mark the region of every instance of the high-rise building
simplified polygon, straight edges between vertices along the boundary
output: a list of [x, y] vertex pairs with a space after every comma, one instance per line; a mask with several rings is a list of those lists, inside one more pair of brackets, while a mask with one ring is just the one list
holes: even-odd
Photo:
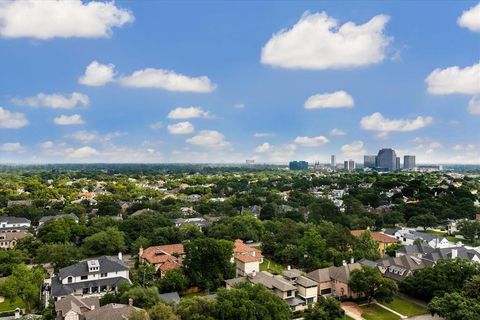
[[375, 168], [376, 166], [376, 156], [374, 155], [364, 155], [364, 168]]
[[378, 153], [377, 157], [376, 166], [378, 169], [388, 171], [392, 171], [396, 170], [397, 166], [397, 159], [395, 151], [393, 149], [385, 148], [386, 149], [381, 149]]
[[404, 158], [404, 169], [410, 170], [415, 168], [416, 166], [415, 160], [415, 156], [413, 155], [405, 155]]
[[336, 167], [336, 157], [335, 155], [331, 155], [331, 167]]
[[396, 170], [400, 170], [401, 168], [400, 157], [396, 157]]
[[308, 169], [308, 162], [304, 161], [291, 161], [289, 164], [289, 169], [292, 170], [304, 170]]
[[354, 170], [355, 168], [355, 164], [354, 160], [347, 160], [349, 161], [344, 161], [344, 169], [349, 170]]

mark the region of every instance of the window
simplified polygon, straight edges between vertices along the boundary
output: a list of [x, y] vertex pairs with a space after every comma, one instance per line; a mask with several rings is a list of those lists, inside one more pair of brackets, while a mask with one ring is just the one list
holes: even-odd
[[325, 288], [327, 289], [322, 289], [320, 292], [321, 295], [331, 294], [332, 293], [332, 289], [330, 288]]
[[107, 277], [107, 273], [101, 273], [101, 276], [102, 278]]
[[100, 289], [101, 292], [106, 292], [107, 290], [107, 286], [105, 285], [106, 286], [101, 286]]
[[306, 301], [307, 305], [313, 304], [314, 298], [307, 298]]
[[290, 291], [287, 291], [287, 295], [289, 298], [292, 294], [292, 290], [288, 290]]
[[81, 276], [81, 280], [84, 280], [88, 279], [88, 275], [83, 275], [85, 276]]
[[89, 292], [89, 288], [83, 288], [82, 293], [84, 294], [88, 294]]
[[67, 280], [68, 283], [72, 283], [73, 282], [73, 278], [72, 277], [68, 277]]

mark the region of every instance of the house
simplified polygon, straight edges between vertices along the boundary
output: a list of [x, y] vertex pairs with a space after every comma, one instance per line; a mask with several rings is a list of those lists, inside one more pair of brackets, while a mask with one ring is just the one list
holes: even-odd
[[254, 272], [260, 272], [260, 265], [263, 261], [263, 256], [260, 250], [256, 248], [248, 246], [241, 239], [237, 239], [234, 243], [233, 263], [235, 263], [237, 276], [245, 276]]
[[[399, 242], [395, 237], [390, 236], [390, 235], [379, 232], [370, 232], [372, 239], [376, 242], [378, 246], [378, 250], [382, 257], [384, 256], [387, 248], [392, 245]], [[357, 237], [363, 234], [366, 230], [352, 230], [351, 233], [352, 235]]]
[[32, 200], [8, 200], [7, 203], [7, 207], [18, 206], [31, 206], [32, 204]]
[[3, 216], [1, 217], [0, 218], [0, 232], [13, 232], [26, 231], [31, 225], [31, 224], [30, 220], [26, 219], [27, 218], [8, 216]]
[[421, 258], [435, 250], [428, 244], [421, 242], [423, 243], [418, 243], [410, 245], [407, 245], [396, 250], [395, 252], [397, 257], [404, 255], [414, 256], [418, 258]]
[[201, 199], [201, 195], [197, 194], [192, 194], [187, 196], [186, 200], [190, 202], [196, 202], [200, 200]]
[[58, 274], [51, 279], [51, 295], [56, 301], [71, 294], [82, 296], [102, 295], [107, 292], [112, 291], [117, 291], [119, 287], [122, 283], [131, 283], [129, 277], [129, 268], [122, 260], [121, 252], [118, 257], [114, 256], [102, 256], [95, 259], [87, 259], [70, 266], [60, 269]]
[[42, 226], [45, 223], [49, 221], [62, 219], [65, 218], [69, 218], [73, 219], [77, 224], [79, 220], [78, 218], [75, 214], [71, 213], [69, 214], [63, 214], [52, 216], [45, 216], [41, 218], [40, 218], [38, 227]]
[[185, 224], [193, 224], [199, 227], [200, 231], [201, 230], [209, 224], [204, 218], [199, 217], [197, 218], [189, 218], [183, 219], [185, 218], [179, 218], [174, 220], [174, 223], [176, 227], [180, 227]]
[[303, 272], [297, 269], [292, 269], [291, 270], [289, 266], [288, 269], [283, 272], [283, 277], [294, 283], [297, 289], [297, 296], [304, 301], [304, 307], [310, 308], [313, 304], [317, 302], [318, 288], [318, 283], [304, 276]]
[[60, 320], [85, 320], [85, 313], [86, 313], [100, 307], [100, 302], [98, 297], [81, 298], [73, 295], [69, 295], [62, 299], [55, 302], [55, 311], [56, 315], [55, 319]]
[[404, 280], [407, 276], [411, 275], [417, 270], [422, 269], [428, 266], [432, 266], [434, 264], [432, 263], [416, 257], [404, 255], [397, 257], [392, 257], [384, 259], [377, 261], [378, 268], [384, 277], [391, 279], [395, 281], [400, 281]]
[[144, 310], [133, 306], [133, 301], [131, 298], [128, 305], [124, 304], [112, 303], [108, 304], [90, 311], [85, 314], [85, 320], [125, 320], [130, 319], [130, 314], [134, 311]]
[[309, 279], [316, 281], [318, 284], [318, 296], [331, 296], [339, 298], [355, 298], [359, 297], [359, 294], [352, 292], [348, 285], [350, 278], [351, 271], [362, 268], [359, 262], [347, 264], [345, 261], [342, 266], [337, 267], [333, 266], [328, 268], [318, 269], [311, 272], [306, 275]]
[[15, 248], [18, 241], [19, 240], [26, 237], [31, 235], [30, 233], [23, 231], [19, 231], [17, 232], [0, 232], [0, 249], [8, 250], [9, 249], [13, 249]]
[[437, 248], [424, 255], [423, 255], [422, 259], [435, 263], [439, 260], [444, 259], [453, 259], [460, 258], [475, 262], [480, 262], [480, 253], [473, 249], [468, 249], [465, 247], [454, 247], [450, 248]]
[[184, 256], [184, 248], [182, 244], [169, 244], [171, 245], [153, 246], [146, 249], [140, 248], [139, 251], [139, 262], [154, 265], [156, 271], [159, 273], [160, 277], [163, 277], [167, 271], [175, 269], [181, 269], [182, 265], [182, 261]]
[[414, 229], [405, 229], [400, 229], [396, 231], [394, 235], [396, 239], [398, 239], [402, 244], [407, 245], [412, 245], [418, 239], [419, 239], [434, 248], [441, 248], [454, 247], [458, 245], [449, 241], [445, 237], [437, 235], [427, 233], [419, 232]]
[[170, 304], [176, 304], [180, 303], [180, 297], [178, 293], [179, 292], [168, 292], [170, 293], [166, 293], [160, 294], [160, 299], [164, 302]]

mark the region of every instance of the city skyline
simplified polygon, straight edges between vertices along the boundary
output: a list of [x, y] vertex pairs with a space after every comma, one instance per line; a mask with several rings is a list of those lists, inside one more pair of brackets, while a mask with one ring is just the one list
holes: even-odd
[[[338, 163], [351, 159], [361, 164], [364, 156], [383, 148], [392, 148], [400, 155], [415, 155], [417, 163], [439, 163], [480, 164], [480, 21], [480, 3], [476, 1], [441, 2], [305, 2], [213, 3], [207, 6], [200, 3], [151, 2], [83, 2], [79, 0], [66, 3], [25, 1], [0, 3], [0, 63], [4, 76], [0, 80], [0, 163], [155, 162], [244, 163], [247, 158], [259, 163], [287, 163], [293, 160], [328, 163], [334, 153]], [[41, 15], [46, 9], [51, 13], [48, 19]], [[70, 19], [60, 19], [68, 13]]]

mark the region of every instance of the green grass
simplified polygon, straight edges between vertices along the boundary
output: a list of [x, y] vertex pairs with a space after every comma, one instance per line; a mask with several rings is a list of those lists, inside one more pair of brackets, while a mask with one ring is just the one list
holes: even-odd
[[260, 264], [260, 271], [266, 271], [270, 272], [274, 274], [280, 274], [283, 272], [284, 268], [279, 264], [271, 260], [264, 257], [263, 259], [263, 263]]
[[203, 296], [206, 294], [203, 292], [196, 292], [187, 294], [181, 296], [182, 299], [192, 299], [194, 297], [199, 296]]
[[24, 305], [22, 301], [18, 298], [13, 301], [13, 305], [11, 302], [11, 300], [7, 299], [2, 303], [0, 303], [0, 312], [10, 311], [14, 310], [18, 307], [20, 308], [24, 308]]
[[362, 317], [366, 320], [396, 320], [400, 319], [400, 317], [376, 305], [373, 304], [369, 306], [363, 306], [361, 307], [362, 311]]
[[419, 232], [431, 234], [436, 235], [443, 236], [447, 236], [447, 232], [434, 230], [429, 229], [425, 231], [419, 231]]
[[412, 316], [419, 315], [427, 313], [427, 309], [423, 307], [414, 303], [396, 296], [392, 302], [388, 303], [384, 303], [384, 305], [390, 308], [403, 315], [408, 316]]

